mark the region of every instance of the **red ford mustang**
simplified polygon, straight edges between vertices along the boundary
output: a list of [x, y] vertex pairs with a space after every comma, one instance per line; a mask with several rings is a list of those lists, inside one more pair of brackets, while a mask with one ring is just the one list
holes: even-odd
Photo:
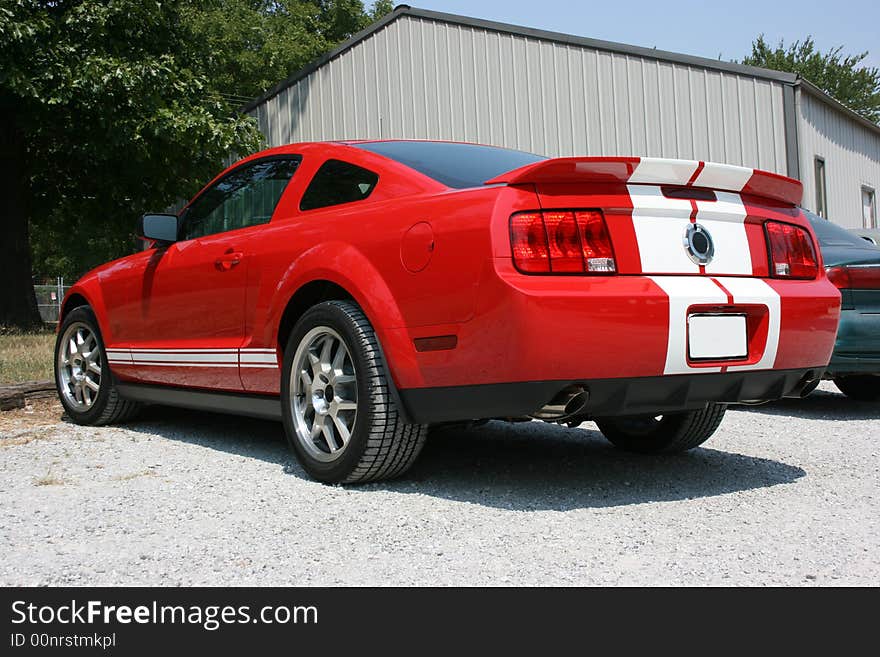
[[547, 158], [516, 151], [472, 144], [416, 141], [293, 144], [252, 155], [219, 175], [178, 215], [144, 215], [138, 232], [152, 248], [102, 266], [83, 277], [65, 298], [56, 349], [56, 381], [63, 406], [74, 421], [88, 425], [123, 421], [145, 402], [282, 419], [290, 443], [308, 473], [324, 482], [361, 482], [400, 475], [415, 461], [431, 424], [498, 418], [533, 418], [573, 424], [592, 418], [609, 441], [628, 450], [655, 452], [693, 449], [716, 431], [727, 404], [797, 396], [821, 375], [833, 348], [840, 306], [839, 292], [825, 277], [811, 227], [798, 209], [801, 183], [775, 174], [705, 162], [636, 158]]

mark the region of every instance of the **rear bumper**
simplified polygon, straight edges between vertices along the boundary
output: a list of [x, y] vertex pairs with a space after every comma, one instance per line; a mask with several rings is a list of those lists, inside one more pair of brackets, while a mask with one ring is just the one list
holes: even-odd
[[880, 312], [865, 312], [860, 309], [842, 310], [834, 351], [828, 369], [828, 375], [880, 373]]
[[710, 402], [737, 403], [752, 401], [767, 401], [787, 397], [797, 397], [807, 384], [821, 376], [825, 366], [804, 369], [626, 378], [591, 380], [540, 381], [400, 390], [400, 397], [412, 421], [423, 423], [433, 423], [495, 418], [521, 417], [532, 415], [563, 390], [573, 385], [583, 386], [590, 398], [582, 412], [589, 417], [597, 417], [703, 409]]
[[[525, 276], [514, 271], [508, 258], [487, 262], [478, 284], [473, 318], [458, 324], [390, 329], [382, 340], [398, 389], [451, 388], [522, 382], [589, 381], [713, 373], [824, 368], [831, 358], [840, 312], [840, 292], [825, 278], [812, 281], [787, 281], [739, 277], [674, 276]], [[748, 356], [740, 360], [694, 362], [688, 358], [688, 315], [696, 312], [716, 312], [748, 315]], [[457, 337], [454, 349], [416, 353], [414, 339], [447, 335]]]

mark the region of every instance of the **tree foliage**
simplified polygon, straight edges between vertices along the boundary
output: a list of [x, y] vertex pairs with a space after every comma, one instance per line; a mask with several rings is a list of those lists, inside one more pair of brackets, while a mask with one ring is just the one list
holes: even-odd
[[[253, 120], [237, 112], [243, 98], [256, 96], [326, 49], [370, 23], [372, 16], [359, 0], [276, 1], [258, 0], [0, 0], [0, 139], [5, 149], [4, 156], [18, 171], [4, 178], [0, 193], [10, 199], [5, 222], [27, 222], [16, 235], [30, 235], [35, 276], [64, 275], [72, 279], [97, 264], [132, 252], [134, 219], [144, 211], [159, 210], [190, 196], [219, 170], [231, 154], [245, 155], [261, 147], [262, 139]], [[3, 272], [17, 281], [4, 281], [0, 303], [24, 293], [20, 275]], [[373, 9], [381, 13], [391, 8], [385, 0]], [[15, 260], [20, 265], [27, 258], [13, 249]], [[16, 321], [3, 314], [0, 322]]]
[[869, 53], [845, 54], [842, 45], [823, 53], [817, 49], [812, 37], [786, 45], [782, 40], [772, 48], [760, 34], [753, 42], [751, 54], [743, 59], [744, 64], [797, 73], [851, 109], [873, 122], [880, 122], [880, 72], [877, 68], [861, 65]]
[[203, 56], [202, 66], [217, 91], [235, 97], [253, 98], [285, 79], [311, 61], [393, 9], [390, 0], [379, 0], [368, 13], [360, 0], [293, 2], [266, 0], [208, 0], [190, 6], [184, 14], [199, 45], [199, 52], [194, 56]]

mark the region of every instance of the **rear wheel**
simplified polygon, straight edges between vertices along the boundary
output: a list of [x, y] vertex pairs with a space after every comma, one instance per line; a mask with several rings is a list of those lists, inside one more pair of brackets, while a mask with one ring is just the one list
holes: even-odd
[[391, 394], [377, 337], [368, 320], [356, 305], [347, 301], [329, 301], [318, 304], [306, 312], [294, 328], [286, 345], [282, 381], [282, 405], [284, 425], [288, 441], [305, 470], [317, 480], [328, 483], [354, 483], [393, 478], [402, 474], [414, 463], [425, 441], [427, 426], [403, 423]]
[[86, 425], [101, 425], [126, 421], [140, 409], [140, 404], [122, 399], [118, 393], [105, 356], [105, 349], [96, 318], [90, 307], [82, 306], [74, 309], [65, 317], [58, 331], [55, 348], [55, 380], [59, 398], [68, 416], [76, 423]]
[[630, 451], [644, 453], [673, 453], [685, 451], [699, 446], [715, 433], [726, 411], [726, 405], [711, 403], [703, 410], [659, 415], [647, 415], [600, 418], [595, 420], [599, 429], [608, 440], [617, 447]]
[[833, 379], [835, 384], [844, 394], [852, 399], [860, 401], [880, 401], [880, 375], [850, 375], [848, 376], [840, 376]]

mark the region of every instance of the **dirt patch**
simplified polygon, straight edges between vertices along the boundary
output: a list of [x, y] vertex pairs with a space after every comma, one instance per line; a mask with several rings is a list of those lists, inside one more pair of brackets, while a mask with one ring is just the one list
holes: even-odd
[[28, 400], [23, 408], [0, 412], [0, 445], [13, 434], [17, 434], [24, 430], [55, 425], [62, 420], [64, 413], [60, 402], [54, 398]]

